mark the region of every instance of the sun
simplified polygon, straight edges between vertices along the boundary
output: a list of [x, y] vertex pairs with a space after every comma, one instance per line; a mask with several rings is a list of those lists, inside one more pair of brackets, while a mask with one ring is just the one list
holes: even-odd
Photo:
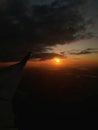
[[60, 58], [55, 58], [55, 62], [58, 63], [60, 63], [61, 59], [60, 61]]

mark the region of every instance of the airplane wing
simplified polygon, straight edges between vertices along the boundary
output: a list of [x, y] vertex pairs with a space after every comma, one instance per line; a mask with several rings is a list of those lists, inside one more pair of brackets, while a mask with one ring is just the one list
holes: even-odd
[[12, 128], [13, 130], [15, 129], [14, 126], [15, 126], [14, 123], [14, 117], [12, 104], [11, 102], [18, 86], [22, 76], [22, 71], [24, 67], [29, 59], [31, 54], [29, 52], [20, 62], [14, 65], [10, 66], [3, 70], [0, 74], [0, 128]]
[[0, 75], [0, 98], [6, 100], [12, 100], [12, 99], [17, 88], [21, 79], [22, 73], [22, 71], [23, 69], [30, 57], [31, 53], [28, 53], [20, 62], [14, 65], [12, 65], [3, 70], [3, 71]]

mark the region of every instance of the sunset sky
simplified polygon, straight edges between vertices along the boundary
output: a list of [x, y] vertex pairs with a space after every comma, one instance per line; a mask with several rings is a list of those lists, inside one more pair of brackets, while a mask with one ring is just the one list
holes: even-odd
[[53, 62], [54, 58], [60, 58], [65, 66], [68, 62], [68, 64], [82, 64], [87, 65], [85, 64], [97, 66], [98, 64], [98, 11], [97, 4], [98, 6], [98, 1], [96, 0], [49, 0], [51, 1], [45, 0], [21, 0], [17, 2], [16, 0], [2, 0], [0, 3], [1, 12], [0, 15], [1, 19], [0, 24], [1, 29], [0, 32], [0, 59], [1, 63], [4, 62], [10, 62], [19, 60], [22, 57], [29, 51], [33, 52], [32, 53], [32, 57], [31, 62], [34, 63], [41, 63], [39, 64]]
[[[98, 0], [0, 0], [0, 75], [0, 87], [1, 113], [4, 107], [4, 113], [0, 116], [4, 115], [3, 121], [1, 120], [0, 124], [2, 127], [2, 123], [6, 121], [5, 117], [9, 117], [10, 115], [9, 102], [13, 107], [13, 111], [15, 114], [15, 124], [17, 128], [25, 130], [29, 126], [34, 127], [32, 124], [34, 120], [45, 115], [45, 119], [49, 117], [62, 116], [83, 115], [88, 117], [88, 115], [96, 115], [98, 112], [98, 46]], [[10, 93], [14, 92], [13, 97], [9, 98]], [[10, 128], [11, 126], [9, 123], [9, 118], [7, 123]], [[5, 108], [7, 102], [8, 108]], [[4, 127], [7, 128], [5, 124]]]

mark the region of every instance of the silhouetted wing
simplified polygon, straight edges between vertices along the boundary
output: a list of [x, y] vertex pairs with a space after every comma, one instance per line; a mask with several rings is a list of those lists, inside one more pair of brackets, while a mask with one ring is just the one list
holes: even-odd
[[30, 57], [30, 53], [24, 57], [22, 61], [5, 69], [6, 70], [3, 70], [0, 76], [0, 128], [5, 128], [15, 130], [18, 128], [15, 128], [14, 117], [13, 109], [11, 101], [19, 84], [21, 78], [22, 70], [26, 63]]
[[7, 68], [1, 73], [0, 78], [0, 99], [3, 100], [12, 100], [14, 94], [18, 86], [21, 79], [22, 71], [22, 70], [24, 67], [26, 63], [30, 57], [31, 52], [30, 54], [29, 52], [29, 54], [25, 56], [25, 57], [22, 59], [23, 60], [18, 63]]

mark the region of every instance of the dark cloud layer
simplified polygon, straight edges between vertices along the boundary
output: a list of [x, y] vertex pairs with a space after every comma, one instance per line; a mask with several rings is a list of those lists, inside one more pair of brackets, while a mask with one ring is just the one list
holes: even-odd
[[86, 48], [88, 49], [81, 50], [77, 50], [69, 52], [69, 54], [74, 55], [84, 55], [89, 54], [98, 53], [98, 48]]
[[1, 9], [0, 14], [0, 57], [2, 60], [15, 59], [20, 56], [29, 51], [41, 53], [45, 50], [45, 48], [53, 45], [60, 44], [70, 43], [80, 38], [82, 34], [80, 30], [84, 31], [85, 29], [85, 21], [82, 16], [80, 9], [85, 3], [85, 1], [83, 0], [56, 0], [50, 4], [48, 5], [34, 5], [30, 8], [29, 9], [23, 1], [24, 0], [9, 0], [6, 5], [6, 10], [5, 8]]
[[65, 56], [61, 54], [51, 53], [40, 53], [38, 54], [34, 54], [33, 53], [32, 58], [39, 59], [40, 61], [43, 60], [41, 61], [45, 60], [48, 60], [56, 57], [61, 58], [63, 59], [64, 57]]
[[[65, 58], [65, 56], [61, 54], [53, 53], [45, 53], [41, 52], [43, 53], [32, 53], [31, 60], [43, 61], [52, 59], [58, 57], [56, 58], [61, 58], [61, 59]], [[4, 62], [9, 61], [15, 61], [20, 60], [24, 57], [20, 55], [16, 56], [12, 57], [14, 56], [8, 57], [6, 58], [8, 59], [3, 59], [6, 57], [0, 57], [0, 61]]]

